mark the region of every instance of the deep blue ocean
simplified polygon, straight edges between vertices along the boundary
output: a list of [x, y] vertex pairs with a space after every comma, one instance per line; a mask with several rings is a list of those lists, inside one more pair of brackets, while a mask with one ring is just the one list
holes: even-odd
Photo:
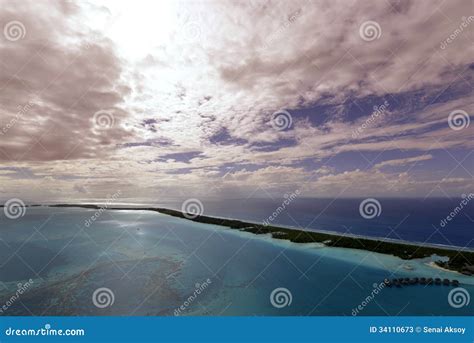
[[[456, 216], [443, 227], [440, 222], [461, 204], [462, 198], [410, 199], [395, 199], [383, 198], [377, 199], [381, 206], [381, 211], [379, 216], [372, 219], [364, 219], [359, 212], [359, 205], [365, 199], [321, 199], [295, 198], [270, 224], [309, 230], [319, 230], [373, 237], [377, 237], [422, 243], [426, 243], [465, 247], [474, 247], [474, 200], [469, 201]], [[267, 219], [283, 202], [286, 198], [276, 199], [250, 199], [202, 200], [205, 215], [240, 219], [260, 223]], [[163, 206], [180, 209], [180, 202], [164, 203]]]

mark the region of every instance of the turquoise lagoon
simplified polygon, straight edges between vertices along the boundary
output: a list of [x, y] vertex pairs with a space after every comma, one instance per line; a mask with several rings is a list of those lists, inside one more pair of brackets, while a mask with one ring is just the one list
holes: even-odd
[[[106, 210], [93, 221], [96, 211], [80, 208], [58, 208], [34, 207], [27, 209], [25, 216], [14, 221], [0, 216], [0, 306], [4, 303], [2, 315], [208, 315], [281, 316], [314, 315], [354, 315], [354, 309], [360, 306], [357, 315], [472, 315], [474, 311], [474, 300], [459, 308], [451, 306], [448, 300], [452, 287], [415, 285], [398, 288], [383, 288], [374, 295], [374, 289], [384, 278], [425, 277], [457, 279], [468, 294], [474, 294], [474, 278], [432, 267], [428, 263], [439, 258], [405, 261], [396, 257], [358, 250], [325, 247], [317, 244], [297, 244], [242, 232], [223, 227], [198, 223], [149, 211], [126, 211]], [[272, 304], [271, 293], [278, 288], [285, 288], [284, 306]], [[105, 288], [109, 293], [105, 306], [96, 306], [94, 293]], [[32, 282], [17, 298], [19, 285], [27, 283], [31, 278]]]

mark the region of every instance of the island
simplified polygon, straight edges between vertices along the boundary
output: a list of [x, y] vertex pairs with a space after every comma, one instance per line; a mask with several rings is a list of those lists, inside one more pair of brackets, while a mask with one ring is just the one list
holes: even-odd
[[[380, 240], [373, 238], [351, 236], [322, 232], [310, 231], [259, 224], [237, 220], [220, 218], [181, 212], [173, 209], [148, 207], [109, 207], [104, 205], [88, 204], [55, 204], [46, 206], [53, 207], [75, 207], [99, 210], [128, 210], [152, 211], [196, 222], [221, 226], [230, 228], [259, 235], [264, 234], [271, 235], [272, 238], [286, 240], [297, 243], [319, 243], [329, 247], [333, 247], [357, 249], [396, 256], [405, 260], [424, 258], [434, 255], [446, 257], [450, 259], [446, 261], [435, 261], [436, 265], [442, 268], [459, 272], [465, 275], [474, 275], [474, 252], [466, 249], [442, 247], [433, 246], [433, 245], [424, 246], [413, 243], [400, 242]], [[42, 206], [40, 205], [28, 205], [31, 206]]]

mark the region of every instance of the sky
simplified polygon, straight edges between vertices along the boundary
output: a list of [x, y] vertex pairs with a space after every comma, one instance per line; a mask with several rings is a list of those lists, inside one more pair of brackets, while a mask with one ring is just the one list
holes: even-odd
[[368, 1], [272, 1], [260, 0], [238, 1], [28, 1], [0, 0], [0, 199], [18, 198], [32, 202], [66, 202], [106, 199], [118, 193], [123, 201], [155, 203], [163, 199], [279, 197], [299, 189], [302, 197], [458, 197], [474, 190], [474, 123], [474, 0]]

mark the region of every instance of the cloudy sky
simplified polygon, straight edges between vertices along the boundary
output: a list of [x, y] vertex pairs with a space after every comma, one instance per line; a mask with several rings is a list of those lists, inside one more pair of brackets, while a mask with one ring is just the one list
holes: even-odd
[[238, 1], [24, 1], [0, 0], [0, 199], [20, 198], [26, 201], [69, 201], [79, 199], [102, 199], [119, 191], [124, 200], [150, 202], [165, 198], [221, 198], [277, 196], [299, 188], [303, 196], [324, 197], [408, 196], [413, 197], [459, 196], [474, 190], [474, 123], [470, 123], [474, 115], [474, 4], [473, 0], [366, 1], [270, 1], [260, 0]]

